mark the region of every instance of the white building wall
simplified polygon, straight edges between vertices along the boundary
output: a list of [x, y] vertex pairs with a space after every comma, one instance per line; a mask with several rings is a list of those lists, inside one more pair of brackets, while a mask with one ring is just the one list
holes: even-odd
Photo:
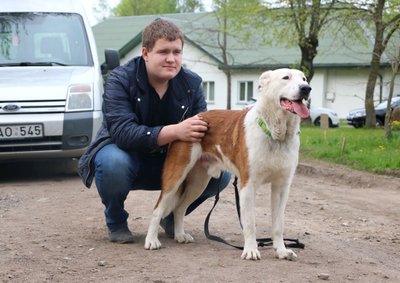
[[226, 77], [222, 71], [218, 69], [217, 62], [208, 55], [189, 43], [185, 43], [183, 55], [183, 65], [187, 68], [195, 72], [202, 78], [204, 82], [214, 82], [215, 87], [214, 91], [214, 102], [208, 102], [208, 110], [217, 109], [226, 109], [227, 93], [226, 95], [227, 87], [227, 82]]

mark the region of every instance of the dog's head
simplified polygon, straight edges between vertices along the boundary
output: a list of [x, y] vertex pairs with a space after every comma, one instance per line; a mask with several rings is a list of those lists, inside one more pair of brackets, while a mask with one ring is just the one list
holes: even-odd
[[298, 115], [302, 118], [307, 118], [309, 115], [309, 110], [303, 102], [308, 99], [311, 89], [303, 72], [293, 69], [279, 69], [265, 72], [260, 76], [259, 83], [259, 99], [263, 100], [267, 103], [273, 103], [277, 106], [285, 110]]

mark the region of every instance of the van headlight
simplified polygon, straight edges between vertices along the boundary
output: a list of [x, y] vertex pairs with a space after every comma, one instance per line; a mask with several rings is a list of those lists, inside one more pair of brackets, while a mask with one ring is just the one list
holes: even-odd
[[93, 93], [92, 88], [90, 85], [86, 84], [78, 84], [74, 85], [70, 85], [68, 89], [66, 108], [67, 113], [68, 112], [93, 110]]

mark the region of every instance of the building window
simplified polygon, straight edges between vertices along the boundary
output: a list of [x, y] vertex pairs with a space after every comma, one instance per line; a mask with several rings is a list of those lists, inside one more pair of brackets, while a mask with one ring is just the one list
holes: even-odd
[[239, 94], [238, 101], [240, 103], [244, 103], [250, 100], [253, 96], [253, 81], [246, 81], [244, 82], [239, 82], [239, 91], [238, 96]]
[[204, 81], [203, 84], [203, 92], [206, 99], [207, 103], [214, 103], [215, 101], [215, 83], [212, 81]]

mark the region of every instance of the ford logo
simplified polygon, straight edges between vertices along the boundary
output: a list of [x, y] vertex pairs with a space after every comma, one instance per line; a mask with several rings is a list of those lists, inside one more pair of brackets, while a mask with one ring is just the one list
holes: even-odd
[[15, 104], [8, 104], [6, 105], [2, 108], [6, 111], [18, 111], [20, 108], [20, 106]]

